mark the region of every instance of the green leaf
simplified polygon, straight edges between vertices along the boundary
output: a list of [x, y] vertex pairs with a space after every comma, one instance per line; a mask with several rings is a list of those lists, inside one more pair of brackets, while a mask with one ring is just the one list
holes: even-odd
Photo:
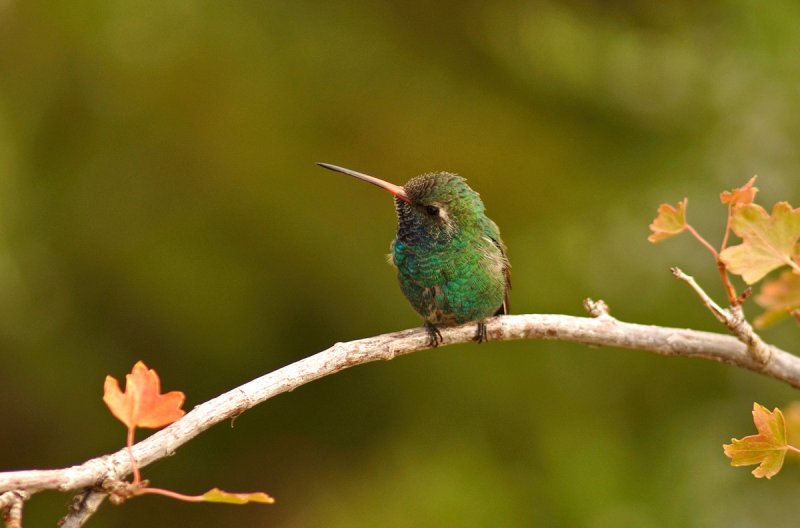
[[253, 502], [268, 504], [272, 504], [276, 501], [272, 497], [263, 492], [245, 493], [233, 493], [224, 491], [217, 488], [213, 488], [201, 496], [207, 502], [211, 502], [233, 504], [245, 504]]
[[742, 244], [730, 247], [721, 252], [720, 257], [730, 272], [742, 276], [747, 284], [752, 284], [763, 278], [767, 273], [781, 266], [788, 265], [800, 269], [800, 267], [794, 259], [796, 247], [800, 238], [800, 209], [794, 209], [786, 202], [779, 202], [773, 208], [771, 216], [760, 206], [753, 204], [741, 205], [735, 208], [731, 221], [732, 230], [743, 240]]
[[731, 458], [731, 466], [760, 465], [751, 473], [758, 478], [765, 477], [769, 479], [780, 471], [787, 451], [786, 428], [784, 417], [780, 409], [775, 408], [772, 412], [755, 402], [753, 408], [753, 419], [759, 434], [745, 437], [741, 439], [732, 439], [730, 444], [723, 445], [725, 455]]

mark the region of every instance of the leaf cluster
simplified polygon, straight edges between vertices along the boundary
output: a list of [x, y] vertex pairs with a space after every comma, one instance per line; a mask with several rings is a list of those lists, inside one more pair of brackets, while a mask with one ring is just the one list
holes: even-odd
[[[688, 197], [684, 199], [675, 206], [668, 204], [659, 205], [657, 218], [650, 224], [651, 234], [648, 239], [652, 242], [659, 242], [685, 231], [689, 232], [714, 255], [731, 304], [737, 305], [743, 302], [731, 283], [728, 274], [739, 275], [748, 286], [756, 284], [773, 271], [782, 270], [779, 276], [765, 279], [755, 300], [765, 311], [754, 320], [756, 327], [761, 328], [771, 325], [791, 315], [800, 323], [800, 208], [794, 208], [787, 202], [776, 203], [770, 212], [754, 202], [758, 189], [754, 185], [757, 176], [753, 176], [746, 184], [734, 190], [721, 193], [720, 202], [727, 206], [727, 224], [720, 247], [716, 248], [700, 235], [687, 220]], [[727, 246], [731, 233], [742, 240], [738, 245]]]
[[[754, 299], [765, 311], [754, 320], [756, 327], [763, 328], [792, 315], [800, 324], [800, 211], [786, 202], [776, 203], [770, 212], [754, 202], [758, 190], [754, 185], [757, 176], [753, 176], [746, 184], [734, 190], [721, 192], [720, 202], [727, 207], [727, 223], [720, 247], [715, 249], [687, 220], [687, 197], [675, 205], [660, 204], [657, 216], [650, 225], [651, 233], [649, 241], [656, 243], [686, 231], [690, 232], [714, 257], [731, 306], [738, 308], [750, 295], [750, 286], [763, 280], [760, 291]], [[778, 407], [771, 411], [757, 403], [753, 405], [753, 418], [758, 434], [732, 439], [730, 444], [723, 445], [724, 454], [729, 457], [733, 466], [758, 465], [752, 472], [754, 476], [770, 478], [779, 472], [788, 452], [800, 453], [800, 449], [794, 445], [800, 440], [800, 403], [790, 404], [786, 417]], [[729, 274], [738, 275], [749, 287], [739, 296], [730, 280]], [[728, 246], [731, 233], [740, 239], [740, 244]], [[764, 279], [775, 270], [782, 270], [777, 277]]]

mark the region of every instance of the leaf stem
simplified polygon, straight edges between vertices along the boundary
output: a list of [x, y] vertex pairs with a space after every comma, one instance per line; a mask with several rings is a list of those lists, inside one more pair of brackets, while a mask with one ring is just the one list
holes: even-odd
[[800, 454], [800, 448], [794, 446], [790, 444], [787, 444], [786, 446], [787, 450], [791, 451], [795, 453]]
[[[741, 303], [736, 291], [731, 282], [725, 263], [717, 255], [716, 258], [717, 265], [723, 284], [725, 290], [729, 300], [729, 304], [736, 305]], [[732, 203], [729, 203], [725, 230], [719, 253], [720, 253], [726, 249], [731, 229], [731, 224], [733, 208]]]
[[690, 232], [700, 243], [710, 251], [717, 261], [719, 255], [716, 249], [697, 232], [691, 225], [687, 223], [686, 226], [686, 230]]
[[738, 295], [730, 280], [726, 266], [719, 256], [720, 252], [725, 249], [729, 235], [730, 229], [730, 217], [731, 211], [729, 206], [728, 220], [721, 248], [719, 252], [693, 228], [690, 224], [686, 223], [686, 229], [707, 249], [711, 252], [715, 260], [730, 305], [736, 305], [738, 302]]
[[728, 212], [725, 231], [722, 243], [721, 244], [720, 253], [726, 248], [729, 237], [731, 227], [732, 211], [732, 204], [728, 203]]
[[204, 502], [205, 500], [204, 495], [195, 495], [195, 496], [183, 494], [169, 490], [158, 488], [146, 487], [140, 489], [135, 492], [135, 495], [152, 494], [156, 494], [179, 500], [190, 502]]
[[129, 455], [132, 468], [134, 476], [133, 485], [136, 486], [141, 482], [141, 475], [139, 469], [138, 464], [133, 454], [132, 446], [134, 442], [134, 435], [135, 427], [129, 427], [128, 430], [126, 447]]

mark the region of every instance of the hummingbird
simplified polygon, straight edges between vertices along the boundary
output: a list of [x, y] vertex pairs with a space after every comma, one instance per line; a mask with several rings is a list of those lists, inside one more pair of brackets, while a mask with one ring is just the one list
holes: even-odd
[[327, 163], [317, 163], [321, 167], [353, 177], [380, 187], [393, 195], [398, 222], [396, 236], [390, 247], [389, 261], [396, 267], [400, 288], [416, 312], [422, 316], [429, 338], [430, 346], [437, 347], [443, 339], [437, 327], [477, 322], [477, 330], [473, 339], [479, 343], [487, 340], [485, 317], [509, 313], [510, 265], [497, 225], [486, 215], [484, 205], [478, 193], [471, 188], [463, 177], [449, 172], [433, 172], [414, 177], [401, 187], [372, 176]]

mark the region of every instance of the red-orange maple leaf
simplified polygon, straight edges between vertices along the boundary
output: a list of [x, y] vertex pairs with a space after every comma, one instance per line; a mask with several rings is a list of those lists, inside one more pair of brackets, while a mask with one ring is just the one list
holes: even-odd
[[231, 493], [215, 488], [200, 496], [191, 496], [164, 489], [149, 487], [148, 482], [141, 479], [139, 464], [133, 454], [134, 431], [136, 427], [159, 428], [174, 422], [186, 414], [181, 408], [185, 398], [183, 392], [175, 391], [164, 394], [160, 393], [160, 380], [155, 370], [150, 369], [140, 360], [134, 366], [130, 374], [126, 375], [125, 393], [121, 391], [117, 380], [109, 375], [105, 379], [103, 399], [115, 417], [124, 423], [128, 429], [127, 448], [134, 477], [132, 482], [125, 486], [126, 494], [117, 496], [123, 498], [146, 494], [158, 494], [180, 500], [195, 502], [217, 502], [235, 504], [260, 503], [273, 504], [275, 499], [263, 492], [247, 493]]
[[121, 392], [117, 379], [107, 375], [105, 382], [103, 399], [115, 417], [122, 421], [130, 430], [136, 427], [155, 428], [163, 427], [181, 418], [186, 413], [180, 409], [186, 396], [180, 391], [174, 391], [164, 394], [160, 394], [160, 380], [155, 370], [148, 369], [144, 363], [140, 361], [134, 365], [131, 373], [126, 375], [126, 383], [125, 392]]
[[759, 189], [753, 186], [757, 176], [753, 176], [746, 184], [732, 191], [723, 191], [720, 196], [721, 203], [730, 205], [741, 204], [745, 205], [752, 203], [758, 190]]

